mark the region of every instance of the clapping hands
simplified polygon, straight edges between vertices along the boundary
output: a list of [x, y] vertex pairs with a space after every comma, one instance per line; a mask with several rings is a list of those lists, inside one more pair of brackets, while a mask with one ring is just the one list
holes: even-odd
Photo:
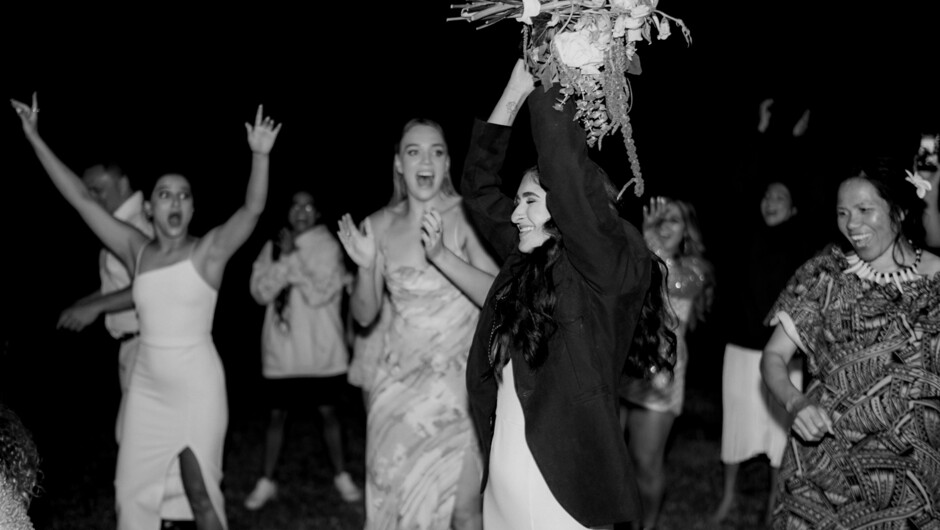
[[424, 212], [422, 221], [421, 234], [421, 240], [428, 261], [433, 262], [440, 254], [443, 249], [443, 219], [437, 210], [432, 208]]
[[359, 267], [370, 268], [374, 266], [376, 255], [376, 243], [369, 218], [364, 219], [361, 227], [356, 227], [349, 213], [342, 216], [338, 223], [339, 227], [338, 236], [341, 243], [352, 261]]
[[282, 124], [276, 124], [272, 118], [263, 116], [263, 105], [259, 105], [257, 109], [254, 125], [245, 122], [247, 137], [249, 145], [253, 153], [262, 154], [269, 154], [274, 144]]

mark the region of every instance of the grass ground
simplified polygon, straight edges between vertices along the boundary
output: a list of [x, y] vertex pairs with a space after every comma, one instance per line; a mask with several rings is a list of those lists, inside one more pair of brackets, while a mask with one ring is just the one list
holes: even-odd
[[[359, 530], [365, 518], [362, 503], [346, 504], [333, 488], [329, 466], [319, 434], [319, 425], [315, 413], [298, 413], [293, 417], [282, 457], [281, 491], [278, 499], [257, 512], [246, 511], [241, 502], [254, 485], [260, 465], [260, 454], [266, 418], [262, 410], [250, 404], [251, 396], [240, 393], [232, 398], [230, 426], [226, 444], [224, 489], [231, 530]], [[722, 475], [719, 453], [721, 412], [718, 379], [721, 356], [702, 356], [690, 367], [685, 412], [677, 421], [667, 457], [668, 488], [660, 524], [660, 529], [759, 529], [768, 481], [766, 459], [744, 463], [740, 474], [738, 504], [723, 524], [710, 523], [709, 516], [720, 498]], [[111, 410], [88, 416], [97, 419], [77, 421], [71, 413], [63, 413], [58, 420], [58, 446], [45, 427], [38, 433], [44, 458], [44, 494], [35, 500], [30, 511], [38, 530], [79, 529], [109, 530], [115, 528], [112, 479], [116, 455]], [[360, 486], [364, 477], [364, 415], [355, 389], [351, 389], [346, 416], [346, 431], [349, 442], [349, 471]], [[61, 432], [70, 432], [68, 443], [63, 442]]]

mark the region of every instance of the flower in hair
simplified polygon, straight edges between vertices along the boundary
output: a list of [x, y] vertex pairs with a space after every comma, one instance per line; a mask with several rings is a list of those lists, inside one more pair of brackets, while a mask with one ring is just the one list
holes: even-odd
[[916, 193], [918, 197], [922, 199], [926, 196], [927, 192], [932, 190], [932, 184], [917, 173], [913, 173], [909, 170], [905, 170], [908, 175], [905, 180], [913, 184], [916, 188]]

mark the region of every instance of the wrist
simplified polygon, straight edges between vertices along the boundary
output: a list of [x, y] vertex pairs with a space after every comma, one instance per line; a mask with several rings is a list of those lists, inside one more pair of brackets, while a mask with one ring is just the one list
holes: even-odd
[[254, 156], [268, 156], [268, 152], [263, 152], [252, 150], [253, 157]]
[[811, 404], [809, 400], [805, 395], [801, 394], [796, 394], [788, 400], [785, 405], [785, 408], [788, 413], [792, 415], [797, 413], [804, 408]]

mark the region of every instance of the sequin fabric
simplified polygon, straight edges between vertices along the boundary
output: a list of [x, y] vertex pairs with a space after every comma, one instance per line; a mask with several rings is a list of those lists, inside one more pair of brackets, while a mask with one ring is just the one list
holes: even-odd
[[791, 433], [779, 476], [780, 501], [774, 513], [773, 529], [917, 528], [940, 529], [940, 384], [940, 274], [904, 281], [902, 290], [892, 283], [881, 285], [847, 271], [846, 255], [834, 247], [806, 262], [788, 283], [771, 313], [784, 321], [789, 320], [805, 350], [810, 381], [806, 394], [831, 415], [834, 432], [811, 444]]

